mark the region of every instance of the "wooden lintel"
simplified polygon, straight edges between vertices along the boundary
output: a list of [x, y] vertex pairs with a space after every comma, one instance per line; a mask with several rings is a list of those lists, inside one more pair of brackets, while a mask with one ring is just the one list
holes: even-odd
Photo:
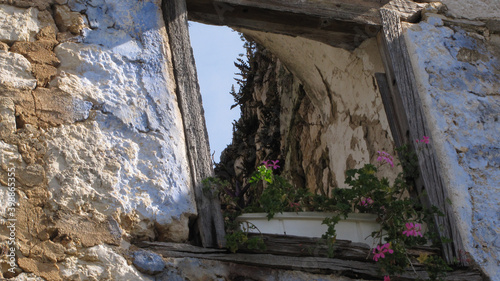
[[267, 1], [261, 0], [254, 1], [247, 0], [187, 0], [188, 15], [190, 20], [213, 25], [225, 25], [237, 28], [244, 28], [261, 31], [303, 37], [322, 42], [337, 47], [349, 49], [354, 49], [366, 39], [375, 36], [380, 28], [381, 22], [378, 10], [382, 5], [379, 1], [359, 0], [350, 1], [342, 0], [329, 1], [321, 0], [296, 1], [274, 0]]
[[350, 22], [354, 22], [366, 24], [381, 25], [380, 17], [378, 13], [379, 9], [389, 2], [388, 0], [381, 1], [375, 0], [304, 0], [300, 1], [286, 0], [187, 0], [188, 10], [190, 12], [189, 7], [193, 4], [208, 4], [221, 11], [225, 5], [232, 6], [240, 6], [248, 8], [263, 9], [272, 10], [280, 12], [288, 12], [296, 14], [306, 15], [323, 18], [327, 18]]

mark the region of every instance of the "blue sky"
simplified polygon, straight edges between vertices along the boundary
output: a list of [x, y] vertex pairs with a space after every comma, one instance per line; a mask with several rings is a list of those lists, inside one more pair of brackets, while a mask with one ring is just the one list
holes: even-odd
[[238, 71], [234, 64], [239, 54], [244, 53], [243, 44], [238, 33], [227, 27], [213, 26], [201, 24], [193, 22], [189, 22], [190, 39], [194, 54], [199, 82], [205, 111], [205, 115], [210, 142], [211, 154], [215, 151], [214, 157], [216, 162], [219, 162], [220, 152], [231, 142], [232, 136], [232, 126], [233, 120], [239, 119], [240, 113], [239, 107], [229, 110], [234, 103], [233, 97], [229, 94], [232, 84], [238, 90], [234, 76]]

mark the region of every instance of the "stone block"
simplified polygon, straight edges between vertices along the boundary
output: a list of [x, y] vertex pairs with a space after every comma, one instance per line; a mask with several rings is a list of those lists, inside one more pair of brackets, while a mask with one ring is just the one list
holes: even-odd
[[33, 93], [37, 105], [36, 110], [37, 115], [40, 121], [47, 123], [50, 125], [55, 126], [62, 124], [66, 124], [84, 120], [88, 118], [92, 107], [92, 103], [87, 101], [83, 101], [77, 98], [72, 97], [69, 93], [56, 89], [37, 88]]
[[9, 50], [9, 46], [6, 44], [2, 42], [0, 42], [0, 50], [3, 51], [7, 51]]
[[137, 251], [133, 253], [134, 260], [133, 263], [138, 270], [142, 272], [150, 275], [154, 275], [162, 272], [166, 265], [166, 264], [162, 257], [156, 253], [145, 251]]
[[86, 21], [83, 15], [77, 12], [72, 12], [67, 5], [56, 5], [54, 11], [55, 13], [54, 18], [57, 25], [60, 31], [64, 32], [68, 31], [74, 34], [80, 34], [80, 33], [86, 25]]
[[14, 103], [11, 98], [0, 97], [0, 136], [4, 136], [9, 135], [15, 131], [16, 130], [15, 111], [15, 107]]
[[17, 42], [13, 44], [10, 51], [18, 53], [24, 55], [32, 63], [49, 64], [47, 65], [57, 66], [60, 62], [59, 60], [52, 51], [53, 47], [57, 44], [57, 41], [41, 40], [34, 42]]
[[19, 170], [17, 174], [17, 178], [22, 185], [29, 187], [33, 187], [37, 185], [42, 185], [44, 182], [45, 177], [45, 173], [44, 169], [41, 165], [37, 164], [32, 164], [17, 170]]
[[35, 35], [39, 32], [38, 10], [34, 8], [30, 8], [26, 9], [14, 7], [9, 5], [0, 5], [0, 41], [8, 43], [12, 43], [16, 41], [35, 41]]
[[31, 72], [31, 64], [26, 58], [19, 54], [4, 51], [0, 51], [0, 69], [2, 70], [0, 73], [0, 88], [7, 88], [25, 90], [34, 89], [36, 85], [36, 80], [33, 76]]
[[133, 265], [128, 264], [127, 260], [117, 253], [112, 247], [105, 245], [99, 245], [88, 249], [80, 253], [81, 259], [74, 257], [67, 258], [67, 261], [59, 264], [61, 274], [65, 280], [123, 280], [146, 281], [151, 281], [154, 279], [138, 271]]

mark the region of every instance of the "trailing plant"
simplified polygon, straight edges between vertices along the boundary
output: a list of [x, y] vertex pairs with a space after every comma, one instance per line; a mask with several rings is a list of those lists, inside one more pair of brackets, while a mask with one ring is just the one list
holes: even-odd
[[247, 249], [260, 250], [265, 250], [266, 246], [261, 236], [255, 236], [249, 237], [248, 234], [250, 229], [256, 229], [256, 227], [252, 225], [248, 229], [242, 230], [238, 229], [231, 232], [226, 235], [226, 244], [228, 249], [233, 253], [234, 253], [244, 245]]
[[446, 276], [446, 272], [452, 270], [452, 268], [448, 266], [448, 265], [441, 257], [434, 255], [433, 256], [429, 256], [424, 259], [423, 262], [429, 275], [429, 279], [434, 280], [443, 280]]
[[[377, 176], [379, 167], [371, 164], [365, 164], [362, 168], [347, 170], [345, 183], [351, 188], [345, 189], [335, 189], [331, 198], [320, 200], [316, 194], [312, 198], [312, 203], [321, 203], [317, 208], [338, 213], [322, 222], [327, 225], [327, 232], [323, 235], [329, 246], [329, 254], [333, 253], [333, 249], [336, 238], [335, 226], [342, 218], [346, 218], [349, 212], [376, 213], [381, 227], [379, 231], [372, 233], [372, 237], [379, 243], [372, 250], [373, 259], [380, 265], [381, 273], [385, 276], [385, 280], [390, 280], [389, 276], [401, 274], [415, 263], [419, 262], [425, 266], [431, 280], [441, 280], [450, 269], [441, 256], [433, 255], [421, 260], [411, 260], [408, 249], [417, 246], [425, 245], [430, 242], [435, 245], [441, 242], [436, 232], [431, 229], [434, 215], [443, 215], [437, 207], [425, 208], [416, 197], [409, 197], [415, 179], [418, 178], [418, 160], [416, 154], [405, 145], [397, 149], [401, 159], [398, 165], [402, 165], [402, 170], [391, 185], [387, 178]], [[394, 158], [386, 152], [379, 150], [377, 161], [380, 165], [389, 165], [394, 168]], [[429, 137], [417, 141], [420, 149], [425, 149], [425, 145], [429, 143]], [[426, 223], [429, 228], [425, 233], [422, 228]]]
[[[370, 255], [380, 266], [380, 271], [385, 280], [390, 280], [390, 276], [401, 274], [417, 263], [422, 264], [426, 269], [431, 280], [441, 280], [450, 268], [439, 255], [421, 256], [416, 259], [409, 255], [408, 249], [417, 246], [443, 243], [431, 228], [434, 215], [443, 215], [437, 207], [425, 208], [417, 198], [409, 196], [414, 181], [418, 176], [418, 160], [415, 153], [411, 152], [407, 146], [396, 149], [403, 158], [397, 165], [403, 165], [402, 170], [391, 184], [387, 178], [377, 176], [380, 165], [395, 166], [395, 161], [391, 155], [383, 151], [378, 152], [377, 165], [365, 164], [362, 168], [347, 170], [345, 183], [350, 187], [345, 189], [334, 189], [329, 197], [312, 193], [303, 188], [295, 188], [284, 178], [272, 172], [280, 168], [277, 160], [264, 161], [251, 176], [248, 184], [243, 188], [235, 187], [240, 193], [230, 189], [226, 183], [218, 183], [223, 198], [236, 202], [250, 190], [262, 188], [260, 195], [246, 205], [235, 203], [238, 209], [225, 210], [225, 214], [228, 244], [229, 249], [234, 252], [244, 243], [248, 248], [261, 249], [265, 246], [259, 237], [248, 238], [248, 231], [255, 226], [247, 227], [244, 232], [234, 219], [243, 212], [266, 212], [268, 219], [272, 219], [275, 214], [284, 212], [313, 211], [331, 212], [335, 213], [322, 222], [328, 227], [323, 237], [327, 243], [329, 256], [333, 256], [336, 239], [336, 225], [350, 213], [355, 212], [376, 214], [381, 227], [379, 231], [373, 232], [371, 236], [377, 241]], [[425, 136], [420, 143], [424, 145], [430, 140]], [[426, 231], [422, 230], [425, 223], [429, 227]]]
[[274, 175], [272, 171], [277, 169], [281, 166], [278, 165], [279, 160], [269, 160], [263, 162], [264, 165], [259, 166], [249, 181], [253, 186], [257, 186], [259, 183], [263, 183], [265, 186], [258, 200], [246, 208], [244, 212], [266, 212], [268, 219], [272, 219], [276, 213], [280, 213], [290, 211], [300, 211], [307, 200], [312, 194], [304, 189], [294, 187], [284, 178], [278, 175]]
[[[227, 207], [223, 209], [223, 215], [225, 223], [226, 241], [227, 248], [234, 253], [239, 249], [243, 247], [250, 249], [265, 250], [266, 248], [265, 244], [261, 236], [255, 236], [249, 237], [248, 233], [252, 230], [258, 230], [255, 226], [249, 223], [242, 227], [241, 225], [242, 223], [237, 221], [236, 218], [238, 216], [242, 213], [241, 209], [227, 208]], [[226, 206], [232, 206], [231, 204]]]

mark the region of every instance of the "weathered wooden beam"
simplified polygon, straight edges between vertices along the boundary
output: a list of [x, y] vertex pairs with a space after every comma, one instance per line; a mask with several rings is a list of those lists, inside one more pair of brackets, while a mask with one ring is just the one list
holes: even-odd
[[[314, 273], [325, 274], [335, 274], [354, 278], [373, 279], [380, 280], [380, 275], [377, 264], [370, 258], [365, 257], [364, 260], [353, 260], [339, 257], [331, 258], [324, 257], [320, 253], [315, 251], [302, 253], [309, 253], [301, 256], [290, 252], [290, 247], [285, 244], [291, 245], [296, 244], [294, 247], [317, 242], [309, 238], [286, 236], [279, 237], [274, 235], [264, 235], [267, 247], [272, 248], [275, 253], [271, 254], [269, 249], [263, 252], [257, 253], [238, 253], [234, 254], [215, 249], [207, 249], [185, 244], [173, 243], [151, 242], [141, 242], [140, 246], [145, 249], [155, 252], [166, 258], [194, 258], [246, 265], [261, 268], [292, 270], [297, 270]], [[483, 280], [480, 274], [477, 270], [459, 269], [449, 273], [444, 280], [469, 281], [476, 281]], [[427, 280], [428, 276], [423, 266], [416, 264], [395, 280]], [[339, 241], [345, 244], [341, 247], [347, 247], [349, 241]], [[426, 250], [415, 250], [419, 253]], [[275, 251], [285, 252], [284, 255]], [[279, 248], [285, 246], [284, 250]]]
[[[323, 257], [328, 257], [328, 246], [325, 240], [320, 238], [314, 238], [285, 235], [259, 234], [249, 234], [249, 237], [260, 236], [266, 246], [266, 250], [262, 251], [243, 247], [238, 252], [253, 253], [264, 253], [269, 254], [300, 257], [300, 256]], [[338, 259], [364, 261], [371, 260], [373, 256], [371, 247], [364, 243], [358, 243], [347, 240], [336, 240], [333, 250], [333, 256]], [[422, 254], [433, 255], [440, 254], [440, 249], [426, 246], [421, 246], [408, 249], [408, 254], [412, 259], [415, 265], [421, 266], [416, 259]]]
[[322, 42], [337, 47], [353, 49], [366, 39], [375, 36], [380, 28], [381, 20], [377, 10], [384, 4], [380, 1], [360, 0], [349, 1], [345, 0], [315, 0], [299, 1], [277, 0], [215, 0], [186, 0], [190, 20], [215, 25], [225, 25], [237, 28], [244, 28], [261, 31], [303, 37]]
[[[301, 256], [328, 257], [328, 247], [324, 239], [318, 238], [301, 237], [288, 235], [256, 234], [249, 234], [249, 237], [261, 236], [266, 247], [265, 253], [269, 254], [300, 257]], [[363, 243], [357, 243], [346, 240], [337, 240], [334, 249], [334, 256], [340, 259], [364, 261], [370, 256], [371, 250], [367, 244]], [[239, 251], [243, 252], [254, 253], [262, 252], [258, 250], [243, 248]]]
[[[414, 140], [419, 139], [423, 136], [428, 136], [433, 139], [424, 114], [417, 87], [408, 51], [402, 34], [403, 32], [401, 23], [402, 13], [397, 7], [405, 7], [406, 0], [395, 0], [380, 10], [383, 24], [383, 32], [379, 42], [381, 52], [389, 82], [394, 111], [398, 121], [398, 129], [404, 143], [415, 144]], [[428, 200], [427, 204], [436, 206], [446, 215], [442, 217], [436, 217], [436, 228], [439, 232], [441, 237], [452, 239], [454, 243], [443, 243], [443, 249], [445, 258], [449, 264], [456, 258], [460, 258], [459, 252], [463, 250], [462, 239], [456, 225], [456, 221], [452, 211], [447, 201], [447, 191], [443, 180], [440, 165], [434, 148], [430, 142], [424, 150], [419, 150], [414, 146], [419, 158], [420, 178], [417, 183], [419, 193], [426, 191]]]
[[208, 254], [223, 253], [227, 253], [227, 249], [204, 248], [188, 244], [181, 243], [165, 242], [158, 242], [140, 241], [135, 245], [141, 248], [146, 248], [151, 250], [158, 249], [171, 251], [188, 253], [199, 254]]
[[185, 0], [164, 0], [162, 6], [172, 54], [177, 95], [183, 122], [192, 182], [198, 210], [197, 229], [203, 247], [225, 247], [225, 239], [224, 224], [220, 207], [220, 202], [217, 196], [212, 196], [203, 191], [202, 180], [213, 175], [212, 161], [210, 156], [210, 152], [202, 102], [193, 55], [190, 43]]
[[[241, 253], [262, 253], [282, 256], [309, 257], [328, 257], [328, 247], [325, 240], [320, 238], [315, 238], [284, 235], [262, 234], [254, 234], [250, 233], [248, 237], [261, 237], [266, 247], [266, 250], [248, 249], [244, 245], [237, 251]], [[334, 248], [334, 256], [339, 259], [365, 261], [373, 259], [372, 250], [366, 243], [357, 243], [347, 240], [336, 240]], [[142, 248], [152, 248], [159, 247], [163, 249], [188, 253], [206, 254], [221, 253], [227, 253], [226, 249], [214, 249], [202, 248], [191, 245], [178, 243], [141, 241], [135, 245]], [[436, 248], [424, 246], [408, 249], [408, 254], [414, 259], [423, 254], [432, 255], [439, 254], [440, 250]], [[417, 261], [415, 265], [420, 265]]]
[[388, 0], [381, 1], [377, 0], [321, 0], [187, 0], [188, 4], [188, 10], [190, 13], [189, 6], [193, 3], [208, 3], [219, 6], [227, 5], [244, 6], [248, 8], [255, 8], [273, 10], [283, 12], [290, 12], [296, 14], [308, 15], [316, 17], [329, 18], [334, 18], [343, 21], [354, 22], [366, 24], [381, 25], [380, 17], [377, 11], [390, 1]]
[[[375, 73], [375, 77], [378, 85], [382, 100], [393, 138], [396, 147], [400, 147], [404, 142], [404, 136], [408, 130], [402, 127], [405, 122], [401, 122], [402, 119], [407, 119], [403, 111], [402, 113], [402, 108], [398, 106], [393, 95], [395, 92], [395, 90], [391, 90], [392, 87], [390, 86], [388, 77], [392, 76], [384, 73]], [[383, 61], [385, 61], [384, 56], [383, 57]]]

